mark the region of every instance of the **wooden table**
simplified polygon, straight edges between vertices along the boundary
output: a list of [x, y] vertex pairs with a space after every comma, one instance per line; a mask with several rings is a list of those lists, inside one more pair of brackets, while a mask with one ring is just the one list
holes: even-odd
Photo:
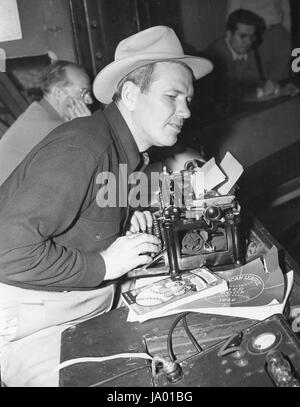
[[[62, 348], [61, 361], [67, 360], [77, 357], [93, 357], [132, 352], [147, 352], [146, 340], [151, 345], [151, 355], [167, 357], [167, 338], [168, 330], [177, 315], [150, 320], [143, 323], [135, 322], [126, 322], [128, 310], [123, 307], [88, 321], [87, 321], [65, 331], [62, 336]], [[99, 363], [80, 363], [64, 368], [60, 375], [60, 386], [75, 386], [84, 387], [96, 385], [107, 387], [124, 387], [128, 386], [143, 387], [150, 387], [154, 385], [151, 374], [151, 365], [147, 359], [122, 358]], [[215, 343], [232, 335], [236, 332], [246, 328], [257, 321], [246, 319], [204, 314], [191, 314], [188, 318], [188, 325], [203, 349]], [[173, 344], [174, 353], [179, 359], [184, 356], [195, 354], [195, 350], [185, 333], [182, 327], [177, 327]], [[140, 367], [140, 370], [133, 370]], [[184, 381], [180, 384], [184, 386]]]
[[[123, 307], [75, 326], [66, 330], [62, 335], [61, 362], [80, 357], [96, 357], [131, 352], [148, 352], [153, 356], [168, 357], [167, 348], [167, 338], [169, 330], [177, 315], [149, 320], [143, 323], [135, 322], [127, 322], [128, 309]], [[128, 358], [120, 358], [99, 363], [79, 363], [62, 369], [60, 373], [60, 386], [64, 387], [71, 386], [88, 387], [86, 386], [121, 387], [131, 386], [140, 387], [150, 387], [154, 385], [151, 373], [151, 365], [147, 359], [138, 359]], [[249, 327], [258, 322], [256, 320], [208, 314], [188, 314], [187, 319], [189, 328], [200, 345], [204, 349]], [[280, 245], [255, 218], [252, 224], [252, 231], [259, 240], [268, 248], [275, 244], [278, 248], [280, 265], [284, 274], [293, 268], [295, 276], [293, 287], [288, 304], [295, 305], [300, 303], [299, 267]], [[182, 326], [178, 325], [174, 331], [173, 348], [175, 356], [180, 360], [197, 353], [195, 349]], [[181, 382], [181, 386], [191, 385], [191, 378], [187, 374]]]

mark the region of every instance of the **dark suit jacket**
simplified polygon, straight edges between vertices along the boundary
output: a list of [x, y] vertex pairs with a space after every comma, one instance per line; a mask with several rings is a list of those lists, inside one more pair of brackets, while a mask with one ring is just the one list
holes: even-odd
[[36, 145], [55, 128], [64, 122], [57, 112], [45, 99], [42, 99], [38, 102], [33, 102], [18, 118], [8, 129], [0, 140], [0, 186], [24, 158], [32, 148]]
[[220, 109], [224, 110], [225, 115], [233, 109], [244, 99], [253, 96], [257, 86], [259, 86], [262, 82], [256, 56], [253, 50], [249, 51], [247, 60], [234, 60], [232, 54], [227, 45], [224, 38], [220, 38], [211, 44], [207, 50], [206, 54], [212, 61], [214, 65], [214, 70], [210, 78], [213, 96]]

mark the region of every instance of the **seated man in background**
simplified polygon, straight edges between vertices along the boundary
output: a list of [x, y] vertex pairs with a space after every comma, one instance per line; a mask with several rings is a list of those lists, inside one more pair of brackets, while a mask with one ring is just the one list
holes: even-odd
[[58, 373], [51, 374], [60, 361], [61, 333], [71, 325], [104, 313], [112, 308], [115, 298], [115, 287], [127, 272], [152, 260], [149, 254], [158, 252], [160, 241], [151, 234], [143, 233], [153, 224], [150, 212], [136, 211], [127, 189], [130, 185], [129, 178], [132, 173], [143, 175], [145, 152], [152, 146], [171, 146], [175, 144], [185, 122], [191, 115], [189, 106], [193, 97], [193, 81], [203, 77], [212, 70], [211, 62], [203, 58], [185, 55], [176, 34], [169, 27], [157, 26], [140, 32], [120, 42], [115, 53], [115, 60], [99, 72], [93, 84], [94, 96], [107, 107], [88, 117], [75, 119], [56, 128], [33, 149], [0, 188], [0, 361], [2, 381], [8, 386], [58, 386]]
[[290, 4], [289, 0], [227, 0], [227, 15], [238, 9], [247, 9], [258, 15], [264, 19], [265, 27], [261, 43], [259, 45], [259, 50], [264, 78], [276, 82], [286, 80], [290, 77], [291, 41], [291, 17]]
[[255, 14], [247, 10], [239, 9], [230, 14], [227, 20], [225, 36], [213, 42], [207, 49], [206, 54], [214, 62], [214, 71], [210, 78], [212, 89], [212, 97], [215, 99], [220, 116], [225, 116], [233, 110], [244, 99], [252, 96], [256, 96], [257, 88], [262, 82], [262, 78], [259, 66], [258, 57], [253, 48], [257, 35], [263, 26], [263, 20]]
[[44, 97], [38, 102], [33, 102], [18, 118], [5, 133], [0, 141], [0, 185], [4, 182], [32, 148], [36, 145], [51, 131], [58, 126], [66, 121], [71, 120], [77, 117], [82, 117], [90, 115], [91, 113], [87, 106], [93, 102], [90, 92], [91, 86], [89, 77], [84, 68], [74, 63], [66, 61], [56, 61], [47, 67], [42, 76], [41, 89]]

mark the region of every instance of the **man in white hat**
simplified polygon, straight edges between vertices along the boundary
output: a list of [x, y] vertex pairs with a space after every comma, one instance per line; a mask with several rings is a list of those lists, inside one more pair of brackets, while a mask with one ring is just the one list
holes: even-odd
[[[152, 221], [150, 214], [136, 211], [132, 214], [126, 198], [124, 203], [124, 189], [128, 180], [120, 170], [126, 168], [126, 177], [145, 166], [140, 157], [151, 146], [173, 146], [185, 120], [190, 117], [189, 105], [193, 96], [193, 80], [201, 78], [212, 70], [212, 64], [206, 59], [185, 55], [174, 30], [164, 26], [157, 26], [138, 33], [120, 42], [115, 53], [115, 60], [97, 75], [93, 86], [94, 96], [108, 107], [86, 118], [75, 119], [56, 128], [32, 150], [0, 189], [0, 361], [2, 381], [8, 386], [58, 386], [58, 374], [48, 373], [59, 363], [60, 333], [69, 326], [110, 310], [113, 305], [116, 282], [131, 269], [151, 261], [148, 252], [156, 253], [160, 242], [157, 238], [144, 232]], [[112, 179], [116, 194], [108, 204], [101, 192]]]

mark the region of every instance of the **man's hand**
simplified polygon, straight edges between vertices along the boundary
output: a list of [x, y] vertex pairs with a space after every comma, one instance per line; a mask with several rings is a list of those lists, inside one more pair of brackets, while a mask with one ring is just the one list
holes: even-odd
[[107, 248], [107, 249], [100, 253], [104, 260], [106, 268], [106, 272], [104, 280], [112, 280], [120, 277], [129, 271], [139, 266], [149, 263], [152, 259], [152, 257], [145, 253], [157, 253], [159, 249], [160, 240], [153, 235], [142, 233], [135, 234], [131, 234], [126, 236], [120, 237]]
[[147, 232], [148, 227], [149, 228], [151, 229], [153, 224], [153, 220], [150, 211], [142, 211], [144, 212], [139, 211], [135, 211], [130, 221], [130, 226], [129, 233]]
[[262, 88], [257, 88], [257, 98], [260, 99], [267, 98], [271, 98], [279, 96], [280, 88], [279, 84], [271, 80], [267, 80]]
[[68, 99], [68, 112], [66, 116], [68, 120], [71, 120], [80, 117], [90, 116], [91, 112], [86, 105], [82, 100], [70, 97]]
[[264, 85], [263, 87], [264, 95], [265, 96], [277, 95], [279, 91], [280, 88], [278, 84], [275, 82], [271, 80], [267, 80]]

